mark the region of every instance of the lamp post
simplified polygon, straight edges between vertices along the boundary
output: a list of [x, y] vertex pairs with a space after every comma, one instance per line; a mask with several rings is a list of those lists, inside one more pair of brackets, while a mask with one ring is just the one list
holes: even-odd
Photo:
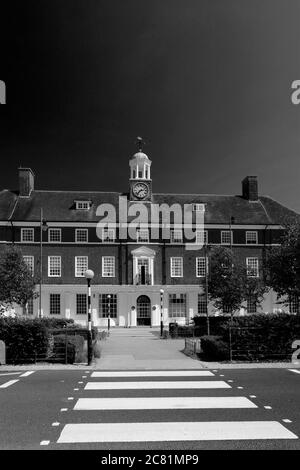
[[109, 294], [107, 295], [108, 301], [108, 334], [110, 330], [110, 305], [111, 295]]
[[91, 320], [91, 280], [92, 280], [94, 276], [94, 272], [89, 269], [85, 271], [85, 276], [87, 280], [88, 290], [88, 328], [87, 343], [87, 347], [88, 365], [90, 365], [92, 361], [92, 341]]
[[160, 318], [161, 316], [160, 325], [160, 335], [162, 338], [163, 334], [163, 300], [164, 290], [162, 289], [160, 289]]
[[40, 273], [39, 294], [39, 318], [42, 318], [42, 292], [43, 272], [43, 233], [45, 230], [46, 232], [48, 227], [46, 222], [43, 218], [43, 210], [41, 207], [40, 212]]
[[207, 241], [205, 244], [205, 298], [206, 306], [207, 324], [207, 334], [209, 337], [210, 333], [210, 323], [209, 319], [208, 300], [208, 250]]

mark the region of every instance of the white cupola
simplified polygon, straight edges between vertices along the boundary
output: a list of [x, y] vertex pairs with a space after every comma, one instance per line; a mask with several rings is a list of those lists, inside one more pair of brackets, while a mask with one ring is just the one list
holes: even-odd
[[142, 148], [144, 143], [142, 137], [137, 137], [138, 152], [133, 155], [129, 160], [130, 172], [130, 180], [151, 180], [151, 175], [150, 170], [152, 162], [151, 161], [146, 154], [142, 152]]

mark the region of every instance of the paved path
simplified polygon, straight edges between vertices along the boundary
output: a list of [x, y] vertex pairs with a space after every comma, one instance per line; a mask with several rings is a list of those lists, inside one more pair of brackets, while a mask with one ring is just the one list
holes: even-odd
[[186, 356], [182, 351], [184, 348], [184, 339], [174, 340], [160, 339], [160, 333], [159, 329], [153, 328], [117, 328], [111, 330], [109, 338], [105, 341], [101, 342], [101, 358], [96, 361], [95, 368], [103, 370], [130, 370], [163, 369], [167, 370], [174, 369], [202, 369], [203, 367], [200, 361]]

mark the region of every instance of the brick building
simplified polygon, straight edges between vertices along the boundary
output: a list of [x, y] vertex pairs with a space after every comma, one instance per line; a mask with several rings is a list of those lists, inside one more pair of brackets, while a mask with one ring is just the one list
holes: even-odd
[[[105, 326], [109, 315], [113, 326], [159, 325], [161, 317], [161, 304], [164, 324], [175, 320], [183, 324], [197, 314], [206, 314], [206, 300], [205, 293], [206, 265], [210, 247], [218, 245], [230, 246], [244, 261], [253, 275], [258, 276], [266, 248], [279, 243], [284, 219], [297, 214], [272, 199], [258, 194], [258, 185], [256, 176], [248, 176], [242, 181], [241, 195], [161, 194], [152, 192], [151, 160], [140, 150], [129, 159], [130, 174], [128, 191], [124, 193], [94, 191], [88, 192], [35, 190], [35, 176], [30, 168], [19, 168], [19, 187], [17, 191], [5, 190], [0, 191], [0, 246], [13, 243], [21, 248], [25, 259], [35, 275], [42, 272], [41, 297], [29, 303], [28, 314], [73, 318], [79, 323], [86, 324], [87, 302], [87, 290], [84, 272], [89, 267], [95, 274], [92, 284], [92, 318], [95, 325]], [[151, 214], [154, 206], [167, 209], [171, 206], [188, 213], [191, 228], [196, 227], [195, 234], [197, 247], [191, 246], [195, 241], [187, 240], [182, 221], [178, 221], [172, 212], [168, 221], [162, 210], [154, 223]], [[261, 305], [254, 305], [249, 301], [241, 312], [271, 312], [278, 308], [275, 292], [269, 292]], [[128, 236], [128, 224], [134, 220], [133, 214], [139, 206], [148, 211], [147, 220], [138, 224], [138, 229], [133, 236]], [[204, 226], [198, 230], [195, 221], [200, 213], [204, 219]], [[111, 207], [116, 209], [116, 217], [107, 216]], [[215, 313], [214, 308], [209, 304], [209, 313]], [[164, 227], [168, 235], [161, 236]], [[126, 210], [119, 207], [127, 202]], [[105, 226], [103, 215], [109, 223]]]

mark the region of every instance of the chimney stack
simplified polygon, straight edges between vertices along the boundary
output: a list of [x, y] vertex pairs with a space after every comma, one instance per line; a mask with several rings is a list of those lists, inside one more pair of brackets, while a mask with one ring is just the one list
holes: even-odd
[[34, 175], [33, 171], [29, 168], [20, 168], [18, 169], [19, 173], [19, 194], [20, 196], [29, 197], [31, 193], [34, 189]]
[[242, 190], [243, 198], [248, 200], [251, 201], [257, 201], [258, 199], [258, 187], [257, 176], [247, 176], [242, 182]]

